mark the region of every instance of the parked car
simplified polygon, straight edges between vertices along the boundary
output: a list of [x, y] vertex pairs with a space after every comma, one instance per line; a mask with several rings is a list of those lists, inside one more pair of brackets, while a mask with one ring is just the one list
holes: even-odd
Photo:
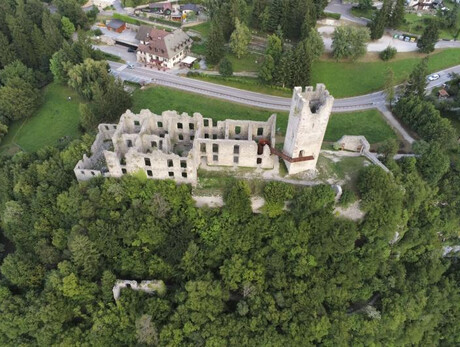
[[440, 75], [438, 74], [433, 74], [429, 76], [428, 75], [428, 80], [430, 81], [434, 81], [440, 78]]
[[133, 53], [137, 51], [135, 49], [130, 47], [130, 49], [129, 47], [127, 51], [130, 53]]
[[130, 69], [134, 69], [135, 66], [134, 63], [127, 62], [127, 67]]

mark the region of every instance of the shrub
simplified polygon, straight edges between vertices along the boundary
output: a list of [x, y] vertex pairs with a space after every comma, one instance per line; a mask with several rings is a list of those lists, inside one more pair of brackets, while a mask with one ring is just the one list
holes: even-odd
[[395, 57], [396, 53], [397, 53], [397, 49], [393, 47], [389, 46], [386, 49], [381, 52], [380, 53], [379, 55], [382, 60], [387, 61]]
[[342, 207], [347, 207], [356, 201], [356, 196], [354, 192], [348, 189], [344, 189], [340, 198], [339, 203]]
[[225, 57], [220, 61], [219, 66], [219, 72], [222, 76], [227, 77], [232, 76], [233, 74], [233, 67], [231, 61]]
[[94, 35], [97, 36], [102, 36], [103, 34], [101, 30], [102, 29], [97, 28], [93, 30]]

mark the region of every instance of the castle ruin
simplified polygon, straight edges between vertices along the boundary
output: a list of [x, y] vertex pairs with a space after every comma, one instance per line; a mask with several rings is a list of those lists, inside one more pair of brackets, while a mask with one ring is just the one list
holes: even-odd
[[275, 148], [276, 115], [271, 115], [266, 122], [228, 119], [216, 122], [195, 112], [192, 117], [185, 113], [179, 114], [175, 111], [165, 111], [160, 116], [144, 109], [138, 115], [128, 111], [121, 116], [118, 124], [99, 124], [98, 133], [91, 149], [92, 157], [85, 156], [77, 164], [74, 170], [77, 179], [81, 181], [97, 176], [116, 177], [143, 171], [148, 178], [161, 179], [172, 179], [179, 183], [197, 184], [197, 170], [201, 163], [211, 166], [244, 167], [272, 169], [280, 156], [285, 161], [289, 174], [315, 169], [322, 142], [332, 108], [333, 98], [322, 84], [318, 84], [316, 90], [308, 86], [304, 93], [300, 87], [294, 88], [283, 152]]

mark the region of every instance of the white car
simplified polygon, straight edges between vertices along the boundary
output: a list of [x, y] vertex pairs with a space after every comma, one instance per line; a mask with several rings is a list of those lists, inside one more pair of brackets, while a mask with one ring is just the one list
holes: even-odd
[[430, 81], [434, 81], [440, 78], [440, 75], [438, 74], [433, 74], [429, 76], [428, 79]]

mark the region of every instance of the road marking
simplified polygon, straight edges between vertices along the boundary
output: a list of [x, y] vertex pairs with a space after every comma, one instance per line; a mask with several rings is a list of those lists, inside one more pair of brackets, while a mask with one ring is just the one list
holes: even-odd
[[125, 69], [126, 69], [127, 65], [123, 65], [121, 66], [115, 70], [120, 72], [123, 71]]

